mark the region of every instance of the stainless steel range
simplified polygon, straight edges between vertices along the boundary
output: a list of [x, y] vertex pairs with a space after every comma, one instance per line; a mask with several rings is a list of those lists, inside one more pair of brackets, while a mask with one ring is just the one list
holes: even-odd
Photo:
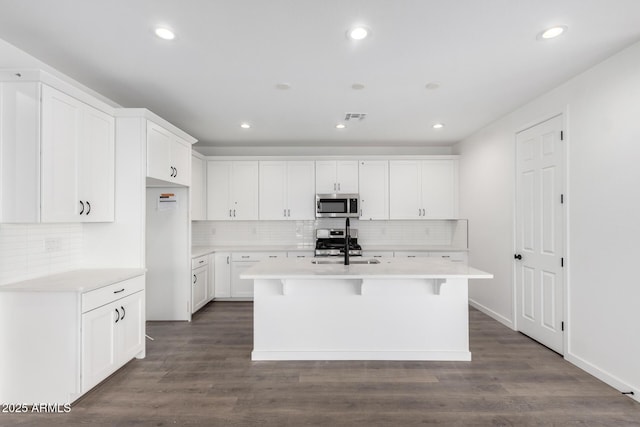
[[[315, 256], [317, 257], [334, 256], [344, 256], [345, 236], [345, 229], [316, 229], [316, 241]], [[358, 233], [358, 229], [350, 229], [349, 256], [362, 256], [362, 251], [361, 246], [357, 243]]]

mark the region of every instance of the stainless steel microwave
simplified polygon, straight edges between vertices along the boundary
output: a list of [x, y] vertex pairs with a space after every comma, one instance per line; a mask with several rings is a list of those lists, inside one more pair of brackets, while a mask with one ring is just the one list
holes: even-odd
[[359, 194], [316, 194], [316, 218], [336, 218], [359, 217]]

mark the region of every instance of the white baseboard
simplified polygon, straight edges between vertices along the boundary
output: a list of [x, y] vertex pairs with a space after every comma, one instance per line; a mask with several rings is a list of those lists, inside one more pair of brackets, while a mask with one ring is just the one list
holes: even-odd
[[467, 351], [292, 351], [252, 350], [252, 360], [257, 361], [270, 361], [275, 360], [288, 361], [311, 360], [384, 360], [407, 361], [471, 361], [471, 353]]
[[480, 311], [511, 329], [515, 330], [513, 321], [505, 317], [483, 305], [472, 299], [469, 299], [469, 305], [470, 305]]
[[617, 390], [621, 392], [628, 392], [632, 391], [635, 395], [626, 395], [629, 397], [639, 402], [640, 402], [640, 389], [630, 386], [615, 376], [603, 370], [574, 354], [568, 352], [564, 356], [566, 360]]

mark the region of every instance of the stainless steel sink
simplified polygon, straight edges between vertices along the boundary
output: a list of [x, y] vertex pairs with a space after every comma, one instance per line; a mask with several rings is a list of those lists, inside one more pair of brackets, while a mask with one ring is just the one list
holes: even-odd
[[[314, 259], [310, 262], [313, 264], [344, 264], [344, 259], [341, 257], [337, 258], [327, 259]], [[381, 262], [376, 259], [356, 259], [350, 258], [350, 264], [378, 264]]]

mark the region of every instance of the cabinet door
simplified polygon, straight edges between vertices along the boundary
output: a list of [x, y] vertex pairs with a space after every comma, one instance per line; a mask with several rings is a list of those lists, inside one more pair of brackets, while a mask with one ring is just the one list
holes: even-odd
[[231, 277], [230, 263], [231, 255], [230, 253], [217, 253], [214, 255], [215, 293], [215, 298], [227, 298], [231, 297], [230, 279]]
[[259, 161], [259, 216], [260, 220], [280, 220], [287, 219], [287, 205], [286, 200], [287, 178], [287, 162], [283, 161]]
[[194, 313], [207, 303], [207, 299], [208, 276], [207, 274], [208, 266], [204, 266], [199, 268], [192, 271], [192, 313]]
[[315, 220], [315, 182], [314, 161], [289, 161], [287, 164], [287, 219], [296, 220]]
[[389, 162], [389, 181], [390, 219], [417, 219], [422, 218], [421, 190], [420, 183], [421, 161], [399, 160]]
[[85, 209], [80, 218], [85, 222], [105, 222], [114, 221], [115, 155], [115, 119], [109, 115], [89, 106], [85, 106], [82, 122], [82, 130], [79, 151], [79, 173], [78, 182], [79, 188], [78, 192], [79, 198], [85, 205]]
[[192, 150], [190, 144], [177, 137], [172, 134], [172, 141], [170, 147], [170, 166], [174, 167], [174, 172], [172, 182], [178, 183], [188, 187], [191, 185], [191, 156]]
[[256, 220], [259, 218], [258, 207], [258, 189], [259, 181], [258, 176], [259, 172], [258, 161], [233, 161], [232, 166], [231, 192], [233, 203], [231, 207], [233, 211], [233, 219], [242, 220]]
[[358, 178], [358, 161], [347, 160], [349, 161], [336, 161], [336, 170], [337, 192], [340, 193], [351, 193], [355, 194], [359, 192]]
[[82, 315], [82, 335], [81, 340], [82, 392], [84, 393], [108, 376], [117, 368], [115, 322], [120, 316], [116, 311], [116, 306], [112, 304], [108, 304], [101, 307], [97, 308]]
[[359, 167], [359, 187], [361, 219], [372, 220], [384, 220], [389, 219], [389, 161], [361, 161]]
[[315, 178], [316, 189], [316, 193], [324, 193], [329, 194], [338, 192], [336, 176], [336, 161], [316, 161], [315, 166], [316, 180]]
[[43, 84], [42, 93], [41, 182], [41, 222], [76, 222], [80, 220], [81, 205], [78, 193], [78, 149], [80, 141], [81, 123], [83, 104], [79, 101]]
[[207, 289], [207, 302], [213, 300], [215, 295], [215, 254], [210, 254], [208, 260], [208, 266]]
[[171, 147], [172, 141], [171, 134], [161, 127], [151, 122], [147, 122], [147, 176], [165, 181], [172, 181], [173, 169], [171, 169]]
[[241, 279], [239, 276], [247, 269], [255, 265], [255, 262], [232, 262], [231, 267], [231, 297], [238, 298], [253, 298], [254, 279]]
[[422, 162], [421, 179], [423, 217], [431, 219], [450, 219], [457, 218], [457, 166], [455, 160], [426, 160]]
[[190, 189], [191, 218], [193, 220], [206, 220], [206, 213], [205, 172], [206, 162], [198, 157], [192, 155], [192, 168], [191, 166], [192, 176]]
[[231, 206], [230, 197], [231, 161], [207, 161], [207, 220], [231, 220]]
[[122, 366], [134, 357], [144, 349], [145, 329], [145, 322], [144, 291], [140, 291], [112, 303], [120, 311], [120, 318], [115, 325], [116, 333], [116, 351], [117, 355], [116, 362], [118, 367]]

